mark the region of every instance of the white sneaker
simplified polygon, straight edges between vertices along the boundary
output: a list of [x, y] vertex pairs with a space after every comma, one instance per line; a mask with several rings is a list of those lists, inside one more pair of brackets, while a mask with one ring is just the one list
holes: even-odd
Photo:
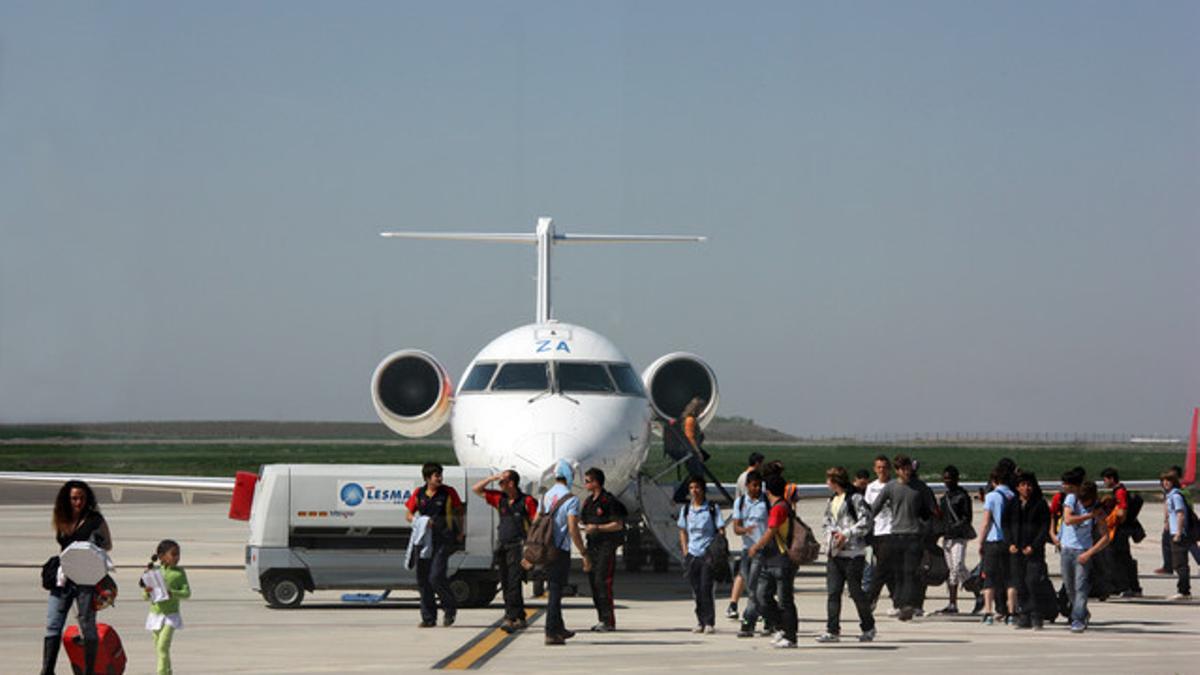
[[704, 626], [703, 628], [703, 632], [707, 634], [711, 634], [715, 633], [715, 627], [710, 625], [708, 626]]
[[869, 630], [862, 633], [858, 638], [858, 642], [871, 642], [875, 639], [876, 635], [876, 629], [873, 628]]
[[825, 632], [815, 638], [816, 642], [821, 643], [832, 643], [839, 642], [840, 638], [838, 635], [827, 632]]
[[776, 630], [773, 636], [773, 641], [778, 641], [784, 639], [784, 631], [780, 630]]
[[894, 607], [886, 610], [886, 615], [889, 617], [897, 617], [900, 613], [900, 609]]
[[1193, 597], [1189, 594], [1183, 594], [1177, 593], [1165, 598], [1169, 601], [1190, 601]]
[[796, 641], [792, 640], [788, 640], [782, 637], [779, 638], [771, 643], [772, 647], [782, 649], [791, 649], [797, 647]]
[[705, 627], [702, 625], [697, 625], [697, 626], [693, 628], [691, 632], [695, 634], [699, 634], [704, 632]]

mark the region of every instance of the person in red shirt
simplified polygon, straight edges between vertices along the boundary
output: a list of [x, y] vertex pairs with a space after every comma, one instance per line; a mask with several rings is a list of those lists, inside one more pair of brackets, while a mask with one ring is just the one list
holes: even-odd
[[443, 467], [436, 463], [426, 463], [421, 470], [425, 483], [422, 488], [414, 492], [406, 503], [408, 521], [412, 522], [418, 515], [430, 519], [427, 526], [432, 546], [432, 555], [428, 558], [418, 558], [417, 577], [421, 600], [421, 627], [436, 627], [437, 607], [435, 592], [444, 614], [443, 625], [449, 627], [455, 622], [457, 606], [446, 575], [448, 559], [456, 543], [463, 540], [462, 528], [458, 525], [462, 520], [464, 505], [457, 492], [451, 487], [443, 484]]
[[780, 630], [780, 634], [771, 645], [777, 648], [796, 648], [797, 614], [794, 599], [794, 583], [796, 568], [787, 553], [793, 535], [792, 518], [792, 508], [785, 498], [786, 481], [781, 475], [773, 474], [765, 482], [770, 508], [768, 515], [767, 530], [746, 553], [752, 556], [762, 556], [763, 565], [756, 589], [757, 605], [767, 622]]
[[1136, 521], [1136, 514], [1131, 513], [1129, 492], [1120, 480], [1118, 472], [1114, 467], [1107, 467], [1100, 473], [1107, 489], [1111, 489], [1115, 504], [1113, 512], [1115, 529], [1109, 529], [1112, 537], [1113, 553], [1117, 568], [1113, 576], [1118, 580], [1118, 588], [1125, 587], [1121, 597], [1130, 598], [1142, 597], [1142, 590], [1138, 577], [1136, 560], [1132, 557], [1131, 542]]
[[[505, 607], [505, 617], [500, 628], [509, 634], [527, 626], [522, 593], [522, 581], [523, 569], [521, 563], [525, 539], [531, 523], [536, 517], [538, 507], [536, 499], [521, 492], [519, 473], [510, 469], [482, 479], [472, 487], [472, 491], [498, 511], [497, 544], [494, 557], [499, 573]], [[498, 480], [499, 490], [487, 489], [486, 485]]]

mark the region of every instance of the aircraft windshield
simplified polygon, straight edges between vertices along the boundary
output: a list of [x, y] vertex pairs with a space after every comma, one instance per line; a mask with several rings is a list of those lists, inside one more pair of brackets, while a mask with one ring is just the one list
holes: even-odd
[[475, 365], [465, 379], [462, 386], [461, 391], [468, 392], [485, 391], [497, 368], [497, 364], [493, 363], [480, 363]]
[[562, 392], [569, 393], [589, 392], [610, 393], [615, 391], [614, 385], [603, 365], [595, 363], [559, 362], [557, 366], [558, 387]]
[[549, 389], [549, 380], [546, 362], [537, 363], [508, 363], [503, 365], [492, 384], [492, 391], [543, 391]]
[[620, 393], [638, 396], [645, 396], [645, 392], [641, 380], [630, 365], [621, 363], [623, 364], [611, 364], [609, 369]]

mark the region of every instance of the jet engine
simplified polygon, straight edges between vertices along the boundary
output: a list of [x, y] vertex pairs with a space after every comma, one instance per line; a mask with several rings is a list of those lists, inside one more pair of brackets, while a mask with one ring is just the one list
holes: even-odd
[[388, 355], [375, 369], [371, 384], [372, 399], [377, 415], [393, 431], [401, 435], [414, 438], [427, 436], [442, 426], [450, 415], [453, 389], [451, 380], [442, 364], [430, 354], [419, 350], [401, 350]]
[[702, 428], [714, 417], [719, 401], [717, 378], [711, 368], [698, 356], [682, 351], [661, 356], [643, 371], [642, 378], [653, 409], [658, 417], [675, 420], [693, 397], [699, 396], [707, 402], [697, 419]]

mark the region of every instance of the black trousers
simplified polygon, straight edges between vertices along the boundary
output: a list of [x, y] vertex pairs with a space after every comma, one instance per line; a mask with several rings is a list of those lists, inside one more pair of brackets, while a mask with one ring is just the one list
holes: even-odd
[[1172, 540], [1170, 543], [1171, 561], [1172, 563], [1171, 568], [1177, 575], [1178, 580], [1177, 585], [1177, 592], [1186, 595], [1190, 595], [1191, 589], [1189, 563], [1188, 559], [1190, 542], [1182, 539], [1179, 543]]
[[1138, 578], [1137, 561], [1132, 557], [1131, 544], [1131, 532], [1123, 527], [1118, 527], [1117, 531], [1112, 543], [1113, 557], [1116, 569], [1113, 575], [1119, 587], [1123, 590], [1127, 590], [1140, 593], [1142, 589]]
[[875, 624], [867, 594], [862, 589], [862, 579], [866, 556], [846, 557], [835, 556], [828, 559], [827, 566], [827, 632], [835, 635], [840, 634], [840, 618], [843, 589], [848, 583], [850, 595], [858, 613], [861, 631], [865, 632], [874, 628]]
[[496, 560], [501, 583], [505, 610], [505, 618], [515, 620], [525, 618], [522, 588], [523, 570], [520, 564], [523, 556], [523, 547], [521, 543], [503, 545], [496, 552]]
[[562, 606], [563, 588], [568, 583], [570, 571], [570, 551], [561, 551], [557, 558], [545, 568], [548, 599], [547, 598], [545, 633], [548, 637], [562, 634], [566, 629], [562, 614]]
[[455, 617], [457, 609], [456, 601], [448, 585], [447, 572], [448, 559], [453, 547], [453, 542], [440, 542], [435, 539], [432, 555], [427, 559], [419, 559], [417, 566], [417, 578], [420, 595], [420, 608], [422, 620], [426, 622], [435, 622], [437, 617], [437, 602], [435, 602], [435, 593], [444, 613], [448, 617]]
[[896, 582], [893, 535], [874, 536], [872, 547], [874, 561], [869, 585], [868, 598], [872, 606], [876, 604], [884, 586], [888, 587], [894, 606], [899, 607], [899, 597], [896, 587]]
[[1010, 554], [1008, 566], [1008, 575], [1007, 586], [1017, 590], [1018, 599], [1016, 608], [1010, 608], [1009, 612], [1029, 617], [1033, 625], [1041, 625], [1043, 621], [1040, 610], [1037, 605], [1038, 588], [1043, 585], [1048, 575], [1044, 554], [1027, 556], [1021, 553]]
[[921, 536], [917, 534], [893, 534], [891, 544], [893, 548], [891, 557], [896, 580], [898, 600], [897, 605], [901, 608], [916, 608], [921, 600], [919, 590], [921, 583], [919, 572], [921, 553]]
[[713, 577], [713, 567], [705, 556], [693, 556], [689, 555], [686, 561], [687, 577], [693, 592], [695, 604], [695, 613], [698, 625], [705, 626], [715, 626], [714, 582]]
[[591, 567], [588, 576], [593, 602], [596, 609], [599, 621], [611, 627], [615, 627], [615, 617], [613, 585], [616, 563], [616, 551], [619, 545], [614, 541], [598, 541], [594, 543], [589, 542], [587, 552]]
[[777, 567], [764, 565], [759, 574], [757, 588], [755, 589], [758, 606], [766, 624], [783, 631], [785, 639], [796, 641], [798, 621], [794, 597], [794, 583], [796, 568], [790, 565]]

